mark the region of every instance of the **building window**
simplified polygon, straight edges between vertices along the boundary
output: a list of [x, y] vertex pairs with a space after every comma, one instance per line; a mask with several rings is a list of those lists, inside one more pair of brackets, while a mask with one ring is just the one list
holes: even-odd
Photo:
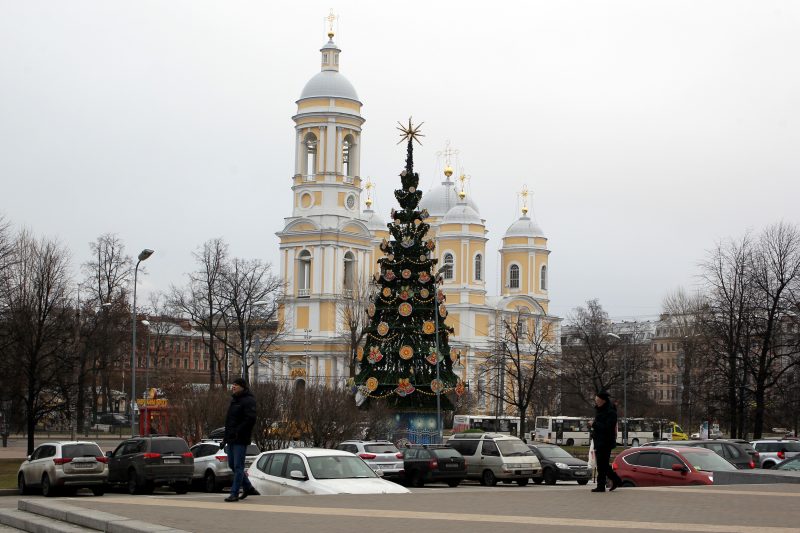
[[354, 254], [349, 251], [345, 253], [344, 260], [344, 278], [343, 283], [344, 291], [346, 296], [351, 296], [355, 285], [355, 274], [356, 260]]
[[353, 168], [352, 163], [354, 152], [354, 140], [351, 135], [347, 135], [343, 140], [342, 151], [342, 172], [345, 177], [351, 177], [353, 174]]
[[312, 177], [316, 174], [317, 162], [317, 139], [315, 135], [311, 133], [306, 135], [303, 143], [304, 157], [303, 159], [304, 167], [301, 172], [308, 177]]
[[547, 290], [547, 267], [548, 266], [544, 265], [541, 267], [540, 274], [540, 290], [544, 291]]
[[479, 254], [475, 256], [475, 280], [477, 281], [481, 281], [482, 279], [482, 256], [483, 255]]
[[445, 269], [443, 273], [444, 279], [450, 280], [453, 279], [454, 271], [454, 256], [450, 253], [446, 253], [444, 256], [444, 263]]
[[311, 255], [309, 251], [303, 249], [298, 256], [298, 277], [297, 281], [298, 291], [298, 297], [310, 297], [310, 284], [311, 262]]
[[509, 287], [513, 289], [518, 289], [520, 286], [520, 280], [519, 265], [511, 265], [509, 269]]

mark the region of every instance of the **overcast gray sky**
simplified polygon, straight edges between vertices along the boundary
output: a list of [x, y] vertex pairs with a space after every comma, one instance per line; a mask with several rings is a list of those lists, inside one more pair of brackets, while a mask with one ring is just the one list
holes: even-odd
[[[0, 0], [0, 211], [16, 225], [59, 239], [70, 249], [76, 266], [87, 259], [88, 243], [104, 232], [118, 233], [132, 256], [145, 247], [156, 249], [142, 285], [145, 291], [165, 290], [193, 268], [191, 252], [210, 237], [225, 237], [236, 256], [277, 260], [277, 232], [291, 209], [295, 102], [307, 80], [319, 70], [319, 49], [325, 40], [323, 19], [331, 6], [340, 16], [335, 40], [342, 49], [341, 71], [354, 85], [363, 103], [362, 174], [376, 181], [376, 208], [388, 216], [405, 157], [394, 128], [397, 120], [424, 120], [424, 146], [414, 152], [424, 191], [442, 178], [437, 154], [450, 139], [489, 230], [487, 250], [496, 251], [501, 235], [519, 214], [516, 193], [526, 183], [533, 193], [534, 215], [550, 240], [551, 311], [563, 316], [588, 299], [597, 297], [614, 318], [658, 314], [663, 296], [678, 286], [695, 287], [698, 264], [716, 241], [781, 220], [798, 224], [800, 119], [800, 1], [664, 1], [388, 2], [145, 1], [129, 2]], [[496, 253], [490, 253], [488, 269], [496, 279]]]

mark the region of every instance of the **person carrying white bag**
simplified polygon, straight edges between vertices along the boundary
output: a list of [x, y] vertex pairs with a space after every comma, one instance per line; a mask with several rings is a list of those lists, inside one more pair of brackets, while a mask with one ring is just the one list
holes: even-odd
[[594, 447], [594, 443], [592, 439], [590, 439], [590, 442], [587, 462], [591, 470], [591, 476], [592, 482], [596, 482], [597, 471], [596, 466], [597, 468], [596, 456]]

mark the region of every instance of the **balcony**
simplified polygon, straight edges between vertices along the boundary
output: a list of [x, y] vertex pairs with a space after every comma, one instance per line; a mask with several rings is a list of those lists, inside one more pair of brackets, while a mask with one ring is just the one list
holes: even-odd
[[354, 182], [355, 177], [346, 175], [343, 178], [344, 183], [349, 184], [355, 183]]
[[301, 298], [306, 298], [310, 297], [310, 289], [306, 288], [302, 288], [298, 289], [298, 297]]
[[315, 175], [311, 174], [313, 175], [303, 175], [302, 177], [304, 182], [314, 182], [317, 180], [316, 179]]

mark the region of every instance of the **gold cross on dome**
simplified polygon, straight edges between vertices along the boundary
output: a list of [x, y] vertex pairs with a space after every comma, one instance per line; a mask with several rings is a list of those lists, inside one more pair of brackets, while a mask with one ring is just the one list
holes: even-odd
[[424, 137], [425, 135], [420, 133], [421, 127], [424, 123], [424, 122], [416, 126], [412, 125], [412, 119], [413, 118], [409, 117], [408, 126], [404, 126], [403, 124], [398, 121], [398, 126], [399, 127], [395, 128], [401, 132], [401, 140], [396, 144], [400, 144], [404, 141], [417, 141], [421, 146], [421, 142], [418, 137]]
[[328, 21], [328, 34], [329, 38], [333, 38], [334, 34], [333, 27], [334, 22], [339, 18], [335, 15], [333, 10], [331, 7], [329, 15], [324, 19]]
[[530, 194], [528, 190], [526, 183], [523, 187], [521, 192], [519, 193], [522, 199], [522, 210], [523, 216], [527, 215], [528, 210], [528, 198]]
[[440, 151], [435, 154], [439, 157], [444, 157], [445, 161], [445, 166], [451, 166], [451, 157], [458, 156], [460, 150], [451, 148], [451, 144], [450, 140], [446, 140], [445, 147], [444, 151]]

